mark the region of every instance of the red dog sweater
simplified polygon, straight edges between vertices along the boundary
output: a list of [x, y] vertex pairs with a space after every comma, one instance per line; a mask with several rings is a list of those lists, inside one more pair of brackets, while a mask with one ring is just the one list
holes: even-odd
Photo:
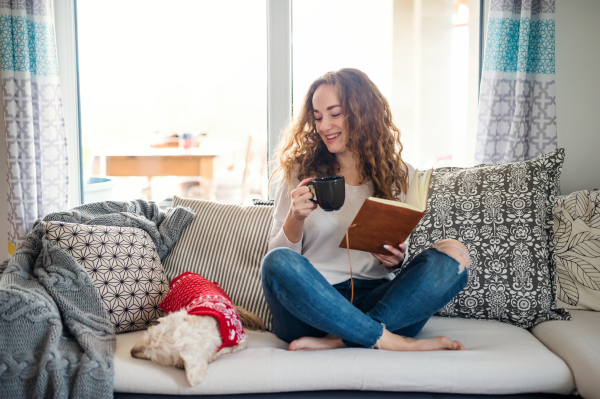
[[244, 332], [239, 315], [231, 300], [225, 292], [216, 282], [212, 283], [197, 273], [186, 272], [173, 279], [170, 285], [170, 291], [160, 305], [161, 308], [168, 313], [176, 312], [183, 309], [187, 310], [188, 314], [204, 316], [212, 316], [216, 318], [220, 326], [222, 344], [219, 348], [218, 351], [225, 347], [229, 347], [237, 345], [244, 337]]

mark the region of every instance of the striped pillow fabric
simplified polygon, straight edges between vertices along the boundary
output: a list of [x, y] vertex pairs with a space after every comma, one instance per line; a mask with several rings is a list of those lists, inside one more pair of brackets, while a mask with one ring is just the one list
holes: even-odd
[[258, 316], [263, 320], [268, 331], [272, 331], [272, 317], [268, 309], [263, 293], [260, 275], [260, 266], [263, 258], [267, 251], [268, 239], [272, 224], [273, 206], [244, 206], [194, 199], [186, 199], [175, 196], [173, 206], [190, 207], [196, 216], [184, 231], [170, 253], [163, 261], [163, 268], [169, 281], [187, 271], [197, 273], [209, 280], [218, 283], [230, 297], [234, 304], [242, 307]]

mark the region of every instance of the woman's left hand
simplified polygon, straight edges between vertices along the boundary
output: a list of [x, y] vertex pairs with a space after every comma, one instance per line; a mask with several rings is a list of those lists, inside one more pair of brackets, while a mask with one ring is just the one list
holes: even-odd
[[407, 247], [406, 243], [400, 243], [398, 249], [387, 245], [383, 245], [385, 249], [394, 255], [383, 255], [371, 253], [375, 258], [382, 262], [384, 266], [392, 268], [395, 267], [403, 261]]

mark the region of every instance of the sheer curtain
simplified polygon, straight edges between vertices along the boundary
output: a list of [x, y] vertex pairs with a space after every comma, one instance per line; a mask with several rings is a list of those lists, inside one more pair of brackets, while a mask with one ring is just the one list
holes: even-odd
[[555, 0], [491, 0], [487, 28], [484, 62], [480, 90], [478, 127], [475, 159], [475, 163], [504, 163], [530, 159], [557, 148], [557, 135], [555, 89]]
[[66, 209], [68, 188], [67, 161], [67, 145], [64, 126], [52, 4], [51, 0], [0, 0], [0, 74], [7, 146], [9, 221], [9, 254], [13, 252], [31, 229], [36, 220], [49, 213]]

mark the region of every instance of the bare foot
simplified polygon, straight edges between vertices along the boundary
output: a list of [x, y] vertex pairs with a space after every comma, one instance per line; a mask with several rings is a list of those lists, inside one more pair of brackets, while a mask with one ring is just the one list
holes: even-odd
[[396, 335], [384, 329], [384, 333], [378, 342], [380, 349], [398, 351], [421, 351], [444, 350], [465, 350], [465, 348], [460, 342], [451, 340], [450, 338], [442, 336], [433, 338], [421, 339], [410, 338]]
[[340, 338], [329, 334], [323, 338], [307, 337], [302, 337], [298, 339], [291, 342], [289, 346], [288, 350], [292, 351], [301, 350], [320, 350], [342, 348], [346, 347]]

